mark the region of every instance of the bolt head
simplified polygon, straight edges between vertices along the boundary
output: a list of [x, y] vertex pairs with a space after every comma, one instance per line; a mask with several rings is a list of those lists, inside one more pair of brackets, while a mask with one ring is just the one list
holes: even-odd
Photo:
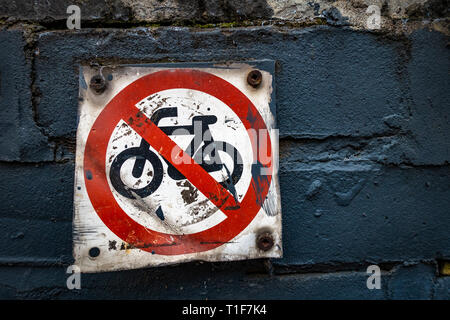
[[96, 94], [100, 94], [104, 92], [107, 86], [107, 84], [105, 80], [105, 78], [100, 75], [96, 75], [92, 77], [90, 81], [90, 87]]
[[248, 84], [255, 88], [259, 86], [261, 84], [262, 80], [262, 75], [260, 71], [258, 70], [253, 70], [248, 73], [247, 80]]
[[263, 251], [267, 251], [271, 249], [272, 248], [274, 244], [274, 240], [272, 235], [268, 232], [263, 232], [257, 236], [256, 243], [258, 248]]

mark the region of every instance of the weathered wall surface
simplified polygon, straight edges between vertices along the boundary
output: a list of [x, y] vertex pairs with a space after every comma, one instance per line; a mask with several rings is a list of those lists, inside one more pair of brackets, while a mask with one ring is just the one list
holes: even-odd
[[[208, 298], [267, 299], [342, 298], [389, 299], [405, 298], [450, 299], [450, 278], [439, 275], [438, 264], [450, 258], [450, 64], [448, 28], [448, 1], [356, 1], [156, 1], [113, 0], [95, 1], [12, 1], [0, 0], [0, 209], [0, 298]], [[141, 63], [183, 61], [237, 61], [263, 58], [277, 60], [276, 84], [280, 149], [280, 178], [283, 216], [284, 258], [280, 260], [225, 263], [193, 263], [177, 266], [99, 274], [82, 274], [82, 290], [67, 290], [65, 269], [72, 263], [72, 214], [75, 134], [77, 125], [78, 67], [80, 63]], [[79, 4], [82, 14], [81, 30], [66, 30], [66, 7], [71, 4]], [[366, 29], [366, 9], [371, 3], [381, 7], [381, 29], [373, 31]], [[373, 263], [382, 268], [382, 290], [368, 290], [366, 268]]]

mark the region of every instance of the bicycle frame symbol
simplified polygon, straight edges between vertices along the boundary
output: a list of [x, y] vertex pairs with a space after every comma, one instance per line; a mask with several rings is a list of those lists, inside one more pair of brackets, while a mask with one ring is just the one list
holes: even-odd
[[[160, 119], [178, 116], [178, 111], [176, 107], [164, 108], [155, 111], [151, 118], [152, 122], [167, 135], [194, 135], [194, 137], [186, 149], [185, 152], [201, 166], [207, 173], [220, 171], [225, 167], [228, 176], [225, 180], [220, 182], [220, 184], [234, 194], [234, 185], [240, 180], [243, 169], [242, 159], [240, 154], [234, 146], [224, 141], [214, 141], [209, 130], [209, 126], [217, 122], [217, 117], [213, 115], [201, 116], [193, 116], [191, 125], [175, 126], [159, 126]], [[110, 180], [112, 185], [117, 192], [123, 196], [131, 199], [135, 199], [135, 194], [142, 198], [149, 196], [157, 190], [162, 183], [164, 171], [162, 163], [159, 156], [150, 149], [150, 145], [142, 138], [139, 146], [127, 149], [118, 154], [113, 160], [110, 171]], [[137, 179], [143, 176], [142, 175], [147, 160], [151, 163], [153, 170], [152, 180], [144, 187], [135, 189], [128, 186], [121, 179], [120, 172], [123, 165], [127, 160], [135, 157], [135, 162], [131, 172], [133, 177]], [[174, 180], [181, 180], [186, 179], [169, 161], [163, 158], [168, 166], [167, 170], [168, 176]], [[221, 161], [217, 151], [226, 152], [233, 160], [233, 170], [230, 172], [229, 168]], [[193, 129], [201, 123], [201, 132]], [[205, 137], [210, 138], [205, 141]]]

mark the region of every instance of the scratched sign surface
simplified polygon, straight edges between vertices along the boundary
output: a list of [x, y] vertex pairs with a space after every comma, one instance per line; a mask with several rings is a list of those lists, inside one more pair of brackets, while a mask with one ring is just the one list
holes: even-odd
[[197, 260], [212, 261], [223, 261], [282, 256], [281, 237], [281, 214], [278, 178], [278, 135], [275, 123], [274, 62], [266, 60], [246, 63], [220, 64], [160, 64], [88, 67], [80, 67], [80, 100], [77, 140], [74, 205], [74, 258], [83, 273], [139, 268]]

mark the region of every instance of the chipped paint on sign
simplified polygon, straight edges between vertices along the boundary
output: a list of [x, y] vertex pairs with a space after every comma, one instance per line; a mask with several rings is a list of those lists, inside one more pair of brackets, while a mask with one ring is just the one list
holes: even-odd
[[[156, 266], [195, 260], [223, 261], [270, 257], [281, 257], [281, 213], [278, 180], [278, 139], [275, 124], [272, 60], [247, 63], [222, 65], [204, 64], [184, 64], [102, 67], [99, 72], [108, 80], [106, 89], [101, 95], [81, 84], [88, 83], [100, 70], [89, 67], [80, 67], [80, 103], [76, 161], [74, 208], [74, 257], [82, 272], [96, 272]], [[256, 88], [247, 83], [247, 74], [254, 69], [261, 71], [263, 82]], [[262, 232], [270, 235], [274, 245], [263, 251], [256, 241]]]

